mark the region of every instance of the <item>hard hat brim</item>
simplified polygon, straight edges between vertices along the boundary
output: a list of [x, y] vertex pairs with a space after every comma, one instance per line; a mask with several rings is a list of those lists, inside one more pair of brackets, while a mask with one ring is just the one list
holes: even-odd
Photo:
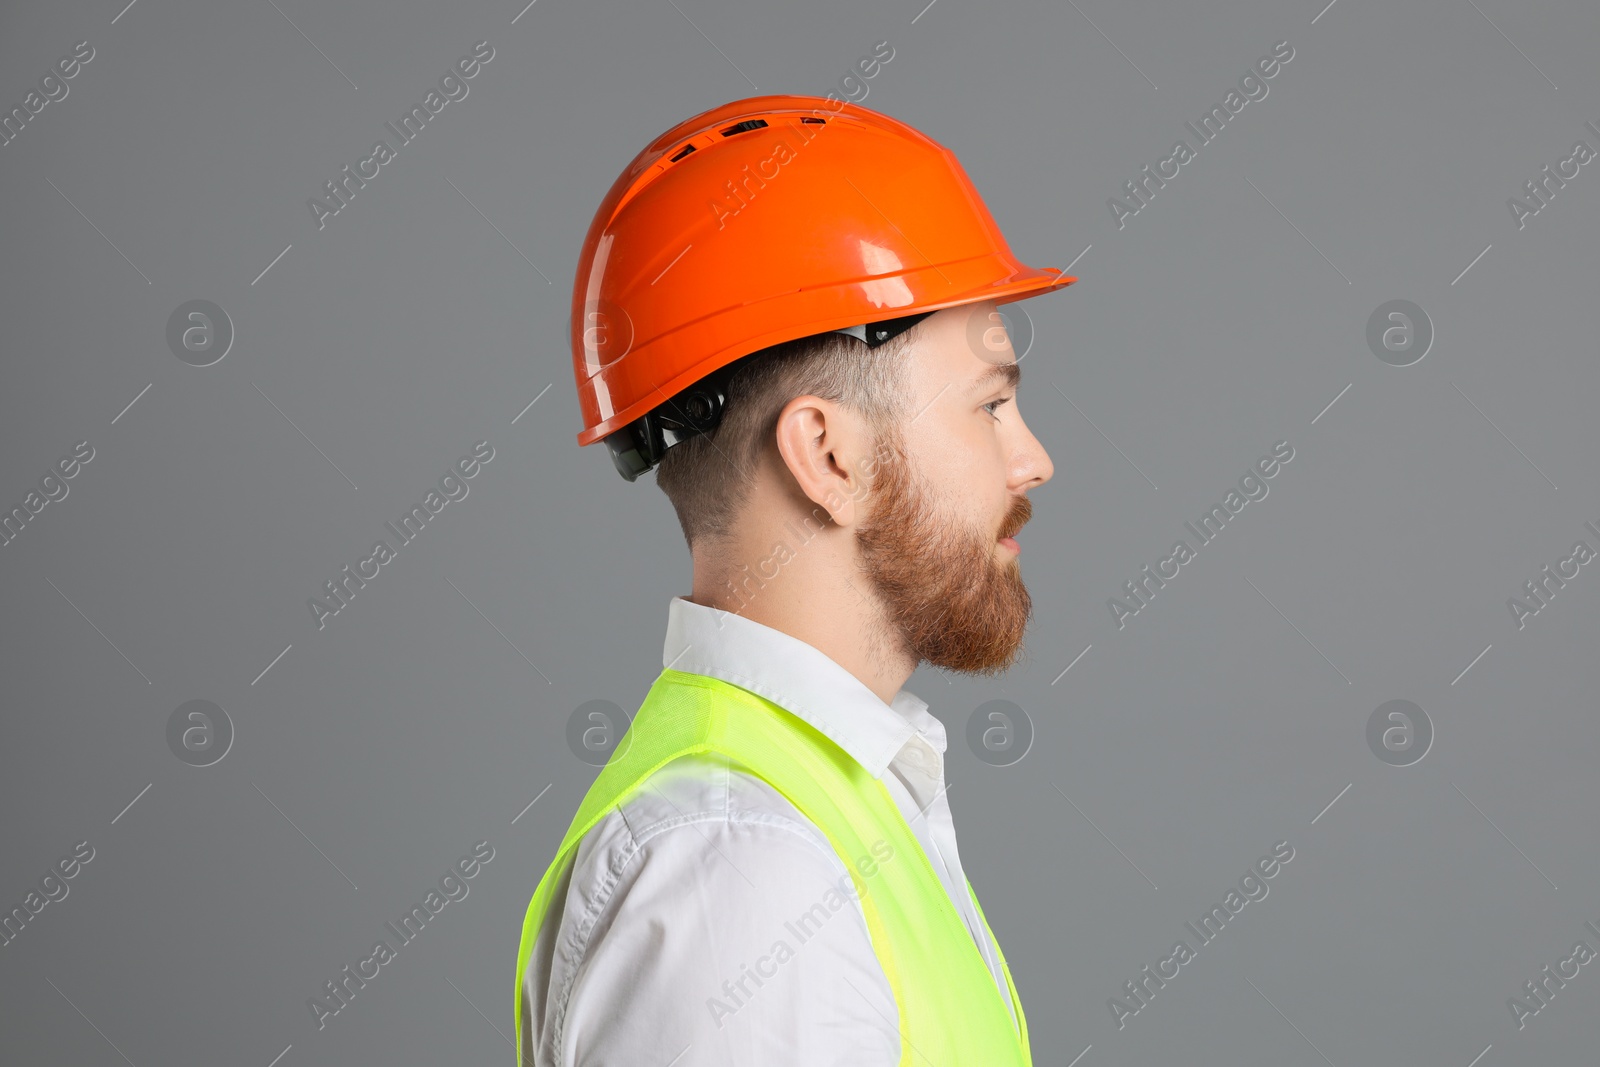
[[[740, 344], [712, 353], [657, 389], [654, 395], [646, 397], [577, 435], [578, 445], [585, 446], [601, 440], [629, 424], [702, 378], [723, 366], [753, 352], [800, 337], [858, 325], [859, 315], [844, 315], [837, 321], [817, 320], [802, 334], [793, 334], [792, 330], [778, 330], [768, 335], [751, 335]], [[885, 308], [885, 318], [939, 310], [986, 301], [1002, 304], [1059, 291], [1079, 280], [1056, 268], [1026, 267], [994, 282], [973, 287], [951, 296], [893, 309]], [[923, 268], [931, 273], [939, 268]]]

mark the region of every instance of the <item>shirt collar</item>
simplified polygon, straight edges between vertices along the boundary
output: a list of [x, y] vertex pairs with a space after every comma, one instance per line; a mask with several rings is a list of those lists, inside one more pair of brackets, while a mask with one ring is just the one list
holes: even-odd
[[733, 613], [697, 604], [677, 595], [671, 599], [662, 661], [666, 668], [718, 678], [770, 700], [805, 721], [836, 743], [874, 777], [881, 777], [904, 744], [920, 732], [942, 753], [945, 739], [942, 724], [928, 712], [928, 704], [903, 687], [887, 705], [861, 681], [819, 649], [791, 635]]

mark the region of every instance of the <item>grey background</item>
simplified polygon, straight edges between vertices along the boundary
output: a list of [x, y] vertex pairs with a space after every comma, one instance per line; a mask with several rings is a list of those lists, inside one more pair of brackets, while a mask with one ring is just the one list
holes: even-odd
[[[617, 172], [646, 141], [689, 114], [759, 91], [825, 94], [880, 39], [896, 49], [863, 102], [919, 127], [957, 152], [1024, 262], [1073, 268], [1079, 285], [1027, 304], [1039, 337], [1025, 360], [1021, 408], [1056, 463], [1021, 542], [1037, 613], [1027, 662], [997, 681], [919, 671], [909, 684], [950, 727], [949, 781], [966, 865], [1017, 976], [1039, 1064], [1570, 1064], [1595, 1058], [1600, 963], [1586, 967], [1519, 1033], [1505, 1002], [1600, 922], [1594, 686], [1600, 578], [1584, 571], [1519, 631], [1505, 601], [1596, 524], [1596, 165], [1590, 165], [1519, 231], [1504, 202], [1600, 123], [1600, 8], [1575, 2], [1060, 4], [604, 2], [341, 4], [11, 3], [0, 17], [0, 101], [8, 110], [79, 39], [97, 55], [1, 155], [0, 503], [9, 509], [80, 439], [97, 455], [1, 555], [0, 902], [7, 911], [80, 839], [97, 855], [0, 955], [0, 1062], [260, 1064], [511, 1062], [513, 969], [524, 908], [594, 770], [567, 751], [566, 717], [588, 699], [635, 708], [657, 672], [668, 597], [689, 591], [689, 563], [665, 497], [615, 475], [601, 446], [581, 450], [565, 332], [572, 272], [589, 217]], [[481, 838], [497, 850], [470, 888], [321, 1032], [305, 1004]], [[497, 451], [470, 488], [320, 632], [305, 604], [481, 438]], [[470, 87], [319, 233], [304, 204], [481, 39], [496, 53]], [[1296, 450], [1270, 488], [1120, 631], [1105, 604], [1280, 439]], [[1108, 1002], [1279, 839], [1297, 850], [1270, 888], [1119, 1031]], [[1105, 203], [1282, 39], [1295, 58], [1121, 231]], [[167, 316], [192, 298], [220, 303], [238, 333], [226, 359], [197, 369], [166, 348]], [[1034, 720], [1033, 749], [1013, 767], [981, 763], [962, 740], [973, 707], [1012, 699]], [[1426, 359], [1397, 369], [1366, 348], [1367, 316], [1397, 297], [1423, 306], [1437, 333]], [[1364, 741], [1372, 709], [1400, 697], [1423, 707], [1437, 735], [1421, 763], [1386, 766]], [[193, 698], [221, 704], [237, 734], [224, 760], [196, 769], [167, 749], [167, 718]]]

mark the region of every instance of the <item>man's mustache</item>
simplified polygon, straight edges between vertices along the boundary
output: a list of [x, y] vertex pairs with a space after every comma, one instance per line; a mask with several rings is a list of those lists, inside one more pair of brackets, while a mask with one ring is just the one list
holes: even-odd
[[1025, 496], [1020, 496], [1012, 507], [998, 537], [1015, 537], [1031, 518], [1032, 507], [1031, 500]]

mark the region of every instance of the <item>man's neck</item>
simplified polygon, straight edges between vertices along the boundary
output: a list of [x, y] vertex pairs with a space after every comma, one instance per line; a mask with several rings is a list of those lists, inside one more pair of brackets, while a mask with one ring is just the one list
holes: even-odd
[[821, 552], [808, 554], [804, 548], [771, 579], [761, 580], [755, 570], [704, 567], [696, 561], [694, 592], [685, 598], [690, 602], [728, 612], [772, 628], [814, 646], [855, 676], [886, 704], [891, 703], [917, 666], [915, 660], [894, 637], [882, 606], [859, 573], [852, 575], [843, 567], [830, 566]]

